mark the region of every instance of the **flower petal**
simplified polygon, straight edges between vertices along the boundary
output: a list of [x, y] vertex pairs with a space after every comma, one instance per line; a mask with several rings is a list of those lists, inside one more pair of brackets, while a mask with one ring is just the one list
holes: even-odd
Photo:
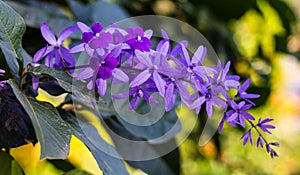
[[34, 63], [38, 62], [44, 57], [48, 54], [49, 54], [49, 52], [53, 51], [54, 47], [52, 46], [47, 46], [43, 48], [42, 48], [36, 52], [33, 58], [33, 62], [36, 62]]
[[251, 82], [251, 79], [250, 78], [248, 79], [243, 83], [239, 89], [240, 94], [241, 93], [246, 91], [249, 86]]
[[102, 48], [106, 48], [112, 40], [113, 39], [111, 34], [109, 33], [104, 32], [102, 33], [101, 33], [100, 37], [94, 37], [91, 41], [90, 39], [89, 46], [93, 49]]
[[91, 28], [94, 33], [98, 33], [102, 31], [102, 25], [99, 23], [95, 23], [91, 25]]
[[81, 22], [77, 22], [77, 25], [80, 30], [84, 33], [85, 32], [91, 32], [91, 29], [85, 24]]
[[39, 76], [37, 75], [32, 74], [32, 86], [34, 90], [37, 90], [39, 86]]
[[129, 80], [129, 78], [126, 73], [125, 73], [121, 70], [117, 68], [116, 68], [112, 70], [112, 73], [113, 77], [123, 82], [128, 82]]
[[79, 73], [76, 77], [76, 80], [83, 80], [91, 78], [94, 74], [95, 71], [91, 68], [90, 67], [86, 67], [88, 68], [81, 69]]
[[68, 51], [71, 53], [75, 53], [82, 52], [86, 49], [85, 48], [86, 43], [82, 43], [80, 44], [75, 46]]
[[206, 110], [208, 117], [211, 117], [212, 115], [212, 101], [211, 100], [207, 100], [206, 103]]
[[182, 60], [185, 66], [188, 67], [190, 66], [190, 58], [188, 53], [184, 45], [182, 44], [180, 44], [182, 50], [182, 54], [183, 60]]
[[176, 95], [174, 93], [174, 84], [172, 83], [170, 83], [167, 88], [166, 90], [165, 99], [166, 106], [165, 109], [166, 107], [166, 112], [170, 111], [173, 106], [175, 102], [174, 97], [174, 95], [176, 100]]
[[166, 42], [162, 44], [161, 47], [159, 47], [156, 51], [160, 53], [164, 56], [166, 56], [168, 53], [170, 47], [170, 43], [168, 42]]
[[207, 52], [206, 46], [205, 48], [203, 45], [200, 45], [194, 54], [194, 56], [192, 58], [192, 63], [194, 63], [198, 65], [202, 64]]
[[42, 35], [47, 42], [52, 45], [56, 45], [56, 38], [54, 33], [49, 27], [47, 23], [43, 23], [40, 28]]
[[64, 60], [67, 65], [63, 65], [66, 67], [71, 67], [75, 65], [75, 60], [73, 56], [69, 51], [69, 50], [62, 46], [60, 48], [60, 53], [63, 60]]
[[146, 70], [137, 75], [135, 79], [131, 82], [129, 86], [132, 87], [134, 87], [140, 85], [145, 82], [150, 78], [151, 74], [149, 71], [150, 70]]
[[60, 45], [64, 42], [65, 38], [66, 39], [73, 33], [77, 30], [80, 29], [76, 26], [70, 26], [66, 28], [60, 33], [59, 37], [58, 35], [57, 44]]
[[101, 78], [96, 80], [96, 84], [98, 89], [98, 94], [99, 92], [100, 96], [104, 96], [106, 92], [107, 88], [107, 85], [106, 80], [104, 80]]
[[143, 64], [148, 67], [151, 67], [153, 64], [149, 56], [149, 54], [146, 54], [146, 53], [139, 50], [135, 50], [135, 54], [137, 59]]
[[165, 87], [166, 83], [161, 77], [157, 71], [154, 71], [153, 74], [153, 79], [155, 83], [160, 95], [163, 97], [164, 97], [165, 93]]
[[231, 114], [227, 119], [228, 122], [231, 122], [237, 119], [238, 115], [235, 111], [234, 113]]
[[135, 109], [138, 103], [140, 98], [138, 96], [134, 96], [130, 102], [129, 110], [131, 110]]
[[205, 101], [205, 97], [203, 96], [201, 96], [197, 98], [190, 106], [191, 109], [194, 109], [200, 106], [202, 106], [202, 105]]
[[153, 34], [153, 30], [149, 29], [144, 32], [144, 36], [149, 39], [151, 38]]

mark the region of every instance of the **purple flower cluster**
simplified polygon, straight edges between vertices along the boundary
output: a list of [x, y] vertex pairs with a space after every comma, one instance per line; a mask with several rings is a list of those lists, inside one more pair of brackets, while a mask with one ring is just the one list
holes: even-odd
[[[236, 75], [228, 75], [230, 67], [230, 62], [223, 64], [219, 61], [217, 65], [213, 67], [208, 67], [203, 64], [207, 51], [206, 46], [200, 45], [191, 57], [188, 51], [188, 42], [184, 40], [171, 47], [171, 42], [166, 32], [162, 30], [163, 39], [158, 42], [156, 48], [152, 48], [153, 44], [151, 40], [152, 34], [152, 30], [148, 30], [144, 31], [141, 27], [123, 29], [114, 24], [104, 30], [100, 23], [94, 23], [90, 27], [78, 21], [77, 26], [68, 27], [61, 33], [57, 39], [46, 23], [42, 24], [41, 29], [42, 35], [50, 45], [39, 50], [34, 57], [34, 61], [38, 62], [45, 57], [45, 65], [52, 67], [58, 67], [64, 69], [68, 68], [71, 74], [75, 63], [72, 53], [86, 52], [90, 58], [84, 67], [79, 68], [78, 72], [75, 76], [77, 80], [86, 82], [88, 91], [94, 89], [102, 96], [106, 95], [107, 84], [107, 80], [113, 77], [113, 83], [119, 83], [128, 82], [129, 86], [129, 91], [122, 92], [118, 94], [114, 94], [113, 98], [119, 99], [126, 98], [132, 99], [128, 108], [132, 110], [136, 108], [140, 100], [144, 100], [151, 104], [159, 104], [152, 94], [157, 93], [165, 99], [165, 109], [168, 113], [173, 107], [178, 96], [184, 104], [198, 113], [204, 107], [209, 118], [213, 115], [213, 107], [216, 106], [224, 109], [224, 116], [219, 126], [219, 132], [221, 132], [225, 122], [235, 127], [238, 126], [245, 128], [247, 121], [252, 127], [242, 136], [244, 146], [249, 141], [253, 145], [253, 138], [251, 132], [254, 127], [259, 134], [257, 141], [257, 146], [263, 147], [265, 145], [268, 153], [273, 157], [278, 155], [271, 147], [280, 145], [276, 143], [268, 143], [264, 138], [259, 130], [270, 134], [269, 129], [275, 128], [274, 126], [267, 124], [271, 119], [258, 120], [256, 125], [253, 124], [254, 118], [247, 110], [256, 105], [249, 99], [258, 98], [259, 94], [250, 94], [246, 92], [251, 83], [250, 79], [246, 80], [242, 85], [240, 82], [240, 77]], [[69, 50], [62, 46], [63, 41], [79, 28], [82, 33], [82, 43], [74, 47]], [[233, 91], [237, 93], [234, 96], [228, 93]]]

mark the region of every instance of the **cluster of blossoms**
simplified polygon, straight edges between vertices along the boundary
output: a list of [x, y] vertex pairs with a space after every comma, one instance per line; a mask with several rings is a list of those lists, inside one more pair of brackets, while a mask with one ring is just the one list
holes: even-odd
[[[34, 63], [40, 63], [43, 59], [46, 66], [60, 68], [67, 70], [71, 75], [74, 72], [75, 60], [72, 55], [74, 53], [87, 52], [89, 59], [85, 66], [81, 66], [76, 74], [72, 75], [78, 80], [86, 82], [87, 89], [92, 90], [96, 90], [100, 96], [104, 96], [107, 88], [107, 82], [112, 76], [114, 83], [128, 82], [129, 86], [129, 91], [113, 95], [113, 98], [120, 99], [127, 98], [131, 99], [129, 109], [135, 109], [140, 100], [144, 100], [151, 104], [158, 104], [158, 101], [154, 98], [153, 93], [157, 93], [165, 99], [165, 109], [168, 113], [173, 107], [178, 96], [185, 105], [199, 113], [203, 105], [209, 118], [213, 113], [213, 106], [217, 106], [224, 109], [224, 116], [219, 125], [219, 132], [221, 132], [225, 122], [235, 127], [237, 126], [246, 127], [246, 121], [251, 127], [242, 137], [244, 146], [248, 141], [253, 144], [252, 130], [256, 130], [258, 134], [257, 147], [266, 147], [267, 152], [273, 157], [278, 155], [270, 146], [279, 146], [278, 142], [267, 142], [262, 133], [272, 134], [269, 130], [276, 128], [268, 123], [273, 119], [267, 118], [258, 120], [257, 124], [254, 124], [255, 119], [247, 110], [256, 105], [250, 100], [260, 96], [257, 94], [249, 94], [246, 91], [250, 84], [250, 78], [243, 83], [240, 83], [240, 77], [236, 75], [228, 75], [230, 66], [230, 62], [223, 64], [219, 61], [215, 67], [208, 67], [203, 65], [207, 50], [205, 46], [200, 45], [191, 58], [187, 48], [189, 43], [184, 40], [178, 43], [172, 48], [170, 39], [164, 30], [161, 31], [163, 37], [154, 49], [151, 39], [153, 31], [149, 30], [144, 31], [141, 27], [122, 29], [116, 25], [112, 25], [104, 30], [99, 22], [94, 24], [90, 27], [78, 21], [77, 26], [72, 26], [67, 28], [61, 32], [57, 39], [46, 23], [42, 24], [41, 31], [43, 36], [49, 44], [49, 45], [39, 50], [34, 57]], [[69, 50], [62, 45], [63, 41], [72, 34], [76, 30], [82, 31], [82, 43], [74, 47]], [[237, 95], [230, 95], [233, 90]], [[37, 79], [33, 79], [36, 87]]]

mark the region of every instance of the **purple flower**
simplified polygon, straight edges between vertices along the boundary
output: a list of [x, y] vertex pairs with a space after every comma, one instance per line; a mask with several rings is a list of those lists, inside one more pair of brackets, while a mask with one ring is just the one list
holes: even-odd
[[128, 76], [122, 71], [120, 69], [116, 68], [119, 64], [118, 60], [110, 55], [108, 55], [102, 60], [102, 62], [100, 58], [91, 58], [90, 62], [89, 63], [90, 66], [86, 68], [81, 69], [79, 73], [76, 77], [77, 80], [87, 80], [87, 88], [90, 90], [94, 88], [94, 84], [96, 84], [96, 89], [102, 97], [103, 96], [105, 95], [107, 89], [107, 85], [106, 80], [113, 76], [119, 80], [125, 82], [129, 80]]
[[[62, 45], [65, 40], [66, 39], [74, 32], [79, 29], [78, 28], [77, 26], [71, 26], [64, 29], [60, 34], [56, 40], [56, 38], [53, 32], [49, 27], [47, 23], [43, 23], [41, 26], [41, 31], [42, 35], [46, 41], [50, 44], [43, 48], [37, 51], [34, 56], [33, 61], [36, 63], [40, 61], [41, 59], [45, 57], [45, 65], [49, 67], [56, 67], [64, 69], [65, 68], [72, 67], [75, 65], [75, 61], [72, 55], [69, 51], [68, 49], [63, 46]], [[72, 73], [72, 71], [69, 72]]]
[[190, 99], [190, 95], [187, 89], [186, 88], [187, 84], [188, 83], [181, 79], [182, 78], [182, 74], [180, 70], [176, 69], [172, 69], [172, 74], [170, 74], [168, 78], [165, 79], [166, 83], [166, 87], [165, 100], [166, 105], [165, 107], [167, 112], [171, 110], [175, 103], [175, 101], [178, 93], [179, 97], [180, 96], [183, 103], [188, 104]]
[[144, 83], [145, 82], [152, 76], [158, 90], [161, 96], [164, 96], [166, 83], [163, 79], [161, 75], [161, 73], [164, 73], [166, 68], [162, 62], [164, 61], [163, 58], [165, 58], [160, 56], [162, 55], [157, 55], [153, 56], [153, 62], [151, 59], [152, 55], [150, 55], [146, 52], [142, 52], [138, 50], [136, 50], [135, 53], [136, 56], [135, 57], [139, 62], [141, 64], [145, 67], [145, 70], [144, 70], [135, 77], [131, 82], [129, 86], [132, 87], [138, 86]]
[[230, 61], [223, 67], [220, 61], [219, 60], [216, 68], [216, 72], [218, 73], [214, 74], [214, 76], [215, 79], [217, 84], [218, 84], [225, 88], [225, 90], [236, 87], [240, 85], [239, 80], [240, 77], [236, 75], [227, 75], [227, 74], [229, 71], [230, 66], [231, 62]]
[[251, 101], [250, 102], [249, 97], [250, 99], [254, 98], [258, 98], [261, 96], [258, 94], [248, 94], [246, 91], [249, 86], [251, 82], [251, 79], [247, 79], [240, 87], [238, 90], [238, 92], [236, 96], [237, 97], [239, 97], [250, 103], [254, 106], [256, 105]]
[[[195, 97], [191, 99], [194, 99], [191, 105], [190, 106], [191, 109], [196, 109], [196, 112], [199, 113], [202, 105], [205, 101], [206, 105], [206, 111], [208, 116], [211, 117], [212, 115], [212, 106], [219, 106], [223, 108], [225, 108], [227, 107], [226, 102], [221, 99], [218, 95], [221, 91], [221, 88], [217, 86], [213, 86], [208, 84], [209, 85], [200, 85], [196, 86], [196, 87], [199, 92], [191, 96], [196, 96], [196, 99]], [[199, 84], [201, 83], [199, 82], [198, 82]]]
[[202, 66], [202, 64], [206, 55], [207, 50], [206, 47], [202, 46], [203, 45], [199, 46], [191, 60], [190, 59], [188, 52], [186, 49], [186, 46], [182, 44], [180, 44], [181, 48], [181, 58], [180, 60], [186, 69], [190, 76], [195, 76], [196, 78], [196, 80], [200, 80], [202, 83], [202, 80], [207, 81], [208, 81], [206, 74], [212, 74], [216, 73], [216, 70], [213, 69], [208, 67]]
[[263, 136], [259, 136], [257, 140], [256, 146], [259, 147], [263, 148], [264, 146], [264, 141], [262, 137]]
[[221, 134], [223, 129], [224, 124], [226, 120], [226, 115], [225, 115], [220, 122], [218, 128], [218, 133]]
[[149, 47], [152, 46], [152, 43], [150, 39], [152, 35], [152, 30], [148, 30], [144, 32], [142, 28], [138, 26], [139, 27], [131, 28], [127, 28], [126, 30], [128, 34], [125, 37], [125, 43], [129, 44], [133, 50], [137, 50], [149, 52], [150, 51]]
[[268, 118], [261, 120], [261, 117], [258, 121], [257, 125], [261, 130], [270, 134], [273, 134], [268, 130], [271, 129], [275, 129], [275, 126], [269, 124], [265, 124], [272, 121], [275, 119], [269, 118]]
[[149, 93], [156, 92], [157, 92], [157, 89], [153, 81], [151, 80], [147, 80], [141, 87], [140, 85], [133, 87], [128, 91], [130, 92], [124, 92], [119, 94], [115, 94], [112, 96], [116, 99], [120, 99], [132, 97], [132, 100], [131, 98], [129, 109], [132, 110], [136, 108], [138, 104], [140, 99], [143, 99], [147, 101], [148, 103], [153, 104], [158, 104], [158, 101]]
[[243, 142], [243, 146], [247, 144], [248, 140], [250, 141], [251, 145], [253, 145], [253, 140], [251, 132], [251, 129], [249, 130], [240, 138], [244, 140]]
[[76, 53], [81, 52], [85, 50], [87, 51], [92, 49], [93, 50], [106, 48], [112, 42], [113, 38], [112, 34], [111, 33], [102, 31], [102, 25], [99, 23], [95, 23], [91, 25], [91, 28], [88, 27], [88, 26], [81, 22], [77, 22], [77, 25], [80, 30], [81, 30], [82, 34], [82, 41], [84, 42], [70, 49], [71, 54], [72, 53]]
[[266, 144], [266, 149], [268, 153], [269, 153], [272, 158], [277, 157], [279, 156], [276, 151], [272, 148], [271, 149], [271, 145], [276, 146], [278, 147], [279, 145], [279, 143], [276, 142], [272, 143]]
[[235, 101], [231, 100], [230, 102], [230, 106], [232, 109], [226, 112], [226, 118], [227, 122], [234, 126], [237, 124], [242, 125], [240, 126], [245, 127], [245, 119], [250, 120], [254, 120], [255, 118], [250, 114], [244, 111], [247, 110], [253, 105], [249, 104], [246, 104], [245, 101], [241, 101], [238, 105]]

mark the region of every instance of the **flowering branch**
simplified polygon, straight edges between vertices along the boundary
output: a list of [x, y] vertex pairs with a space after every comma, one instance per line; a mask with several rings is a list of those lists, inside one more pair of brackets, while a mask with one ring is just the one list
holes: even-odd
[[[249, 122], [251, 126], [248, 130], [242, 137], [244, 146], [249, 140], [252, 145], [253, 141], [251, 132], [253, 128], [258, 132], [257, 147], [261, 147], [265, 144], [266, 149], [272, 158], [279, 155], [270, 146], [279, 146], [278, 142], [267, 142], [263, 136], [261, 131], [271, 134], [270, 130], [276, 127], [266, 124], [274, 119], [259, 119], [257, 124], [253, 124], [254, 117], [246, 111], [255, 105], [250, 99], [259, 98], [259, 94], [250, 94], [246, 92], [251, 82], [250, 78], [242, 84], [240, 82], [240, 77], [236, 75], [227, 75], [230, 68], [230, 62], [223, 64], [219, 61], [216, 66], [212, 67], [205, 66], [203, 63], [207, 53], [206, 46], [200, 45], [191, 59], [187, 49], [187, 41], [182, 41], [172, 48], [169, 38], [166, 32], [162, 30], [163, 39], [158, 44], [154, 50], [149, 47], [153, 45], [151, 39], [153, 31], [149, 30], [144, 31], [141, 27], [122, 29], [115, 25], [113, 25], [103, 30], [101, 23], [96, 23], [89, 27], [79, 21], [76, 26], [67, 27], [57, 38], [45, 22], [41, 26], [41, 33], [45, 39], [49, 44], [38, 51], [34, 56], [34, 63], [43, 63], [49, 67], [60, 68], [66, 71], [77, 80], [86, 82], [86, 89], [97, 91], [100, 96], [105, 96], [107, 88], [107, 80], [113, 77], [115, 82], [120, 83], [125, 82], [129, 82], [129, 91], [121, 92], [111, 96], [116, 99], [122, 99], [127, 98], [131, 99], [128, 108], [134, 110], [142, 99], [151, 104], [159, 104], [152, 94], [156, 93], [163, 97], [165, 102], [165, 109], [167, 112], [172, 109], [178, 96], [185, 105], [199, 113], [199, 112], [205, 102], [207, 116], [211, 117], [213, 113], [213, 106], [218, 106], [225, 109], [224, 116], [219, 126], [219, 132], [221, 133], [225, 121], [234, 127], [239, 126], [246, 128], [245, 120]], [[69, 50], [62, 45], [63, 41], [77, 30], [81, 30], [82, 34], [82, 43], [74, 47]], [[72, 53], [80, 53], [85, 51], [90, 58], [85, 65], [76, 66]], [[37, 77], [33, 76], [33, 87], [36, 89], [38, 85]], [[234, 96], [230, 97], [229, 91], [233, 89], [237, 92]], [[78, 69], [78, 74], [73, 75], [74, 69]]]

